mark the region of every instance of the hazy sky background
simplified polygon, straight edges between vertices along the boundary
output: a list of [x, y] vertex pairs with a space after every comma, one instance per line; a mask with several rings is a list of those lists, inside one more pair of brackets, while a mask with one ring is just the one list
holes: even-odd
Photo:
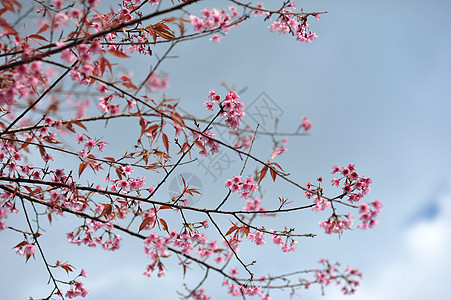
[[[258, 18], [230, 31], [218, 45], [206, 39], [179, 44], [172, 53], [180, 57], [165, 62], [160, 69], [168, 73], [170, 88], [165, 92], [169, 97], [180, 98], [182, 108], [193, 113], [202, 109], [209, 90], [215, 89], [225, 95], [221, 82], [247, 89], [240, 97], [248, 105], [264, 92], [282, 109], [279, 131], [291, 131], [297, 128], [304, 114], [315, 124], [309, 137], [290, 138], [287, 153], [278, 161], [296, 182], [305, 183], [322, 175], [331, 194], [335, 191], [327, 185], [333, 177], [330, 172], [333, 165], [343, 166], [353, 162], [359, 172], [373, 179], [372, 189], [366, 201], [383, 200], [384, 207], [378, 228], [363, 232], [358, 230], [345, 233], [339, 240], [337, 236], [325, 236], [317, 223], [326, 219], [328, 215], [303, 212], [285, 216], [283, 222], [271, 220], [272, 224], [296, 225], [297, 232], [311, 232], [319, 234], [316, 239], [301, 239], [296, 253], [283, 254], [274, 247], [250, 248], [263, 261], [254, 268], [273, 274], [316, 267], [316, 261], [323, 257], [353, 267], [360, 267], [364, 277], [356, 294], [345, 299], [446, 299], [449, 295], [451, 236], [451, 178], [450, 173], [451, 51], [451, 1], [326, 1], [296, 1], [306, 11], [328, 11], [319, 21], [311, 19], [311, 29], [320, 36], [311, 44], [298, 43], [293, 37], [269, 32], [270, 23]], [[48, 257], [68, 260], [76, 266], [87, 270], [89, 277], [83, 281], [91, 291], [89, 299], [123, 299], [176, 299], [174, 286], [181, 291], [179, 268], [171, 269], [165, 279], [149, 278], [140, 275], [148, 261], [143, 253], [141, 241], [126, 240], [121, 250], [113, 253], [73, 246], [63, 242], [65, 233], [73, 229], [72, 217], [65, 217], [57, 224], [58, 244], [47, 239]], [[11, 241], [19, 237], [3, 230], [0, 234], [0, 251], [1, 263], [9, 272], [1, 272], [2, 298], [15, 299], [46, 295], [46, 273], [39, 258], [24, 265], [24, 259], [10, 251]], [[302, 203], [309, 203], [300, 191], [279, 183], [271, 185], [267, 180], [267, 195], [281, 195]], [[212, 280], [206, 290], [215, 299], [229, 299], [225, 288], [217, 287]], [[212, 189], [212, 179], [200, 177], [204, 187], [204, 202], [215, 195], [220, 182]], [[136, 78], [147, 71], [154, 62], [139, 60], [131, 63]], [[269, 140], [261, 138], [256, 142], [255, 153], [267, 156], [271, 147]], [[205, 6], [228, 7], [227, 1], [203, 1], [191, 13], [199, 15], [198, 11]], [[299, 290], [303, 300], [320, 298], [320, 289]], [[337, 287], [330, 286], [322, 299], [342, 299]], [[238, 173], [242, 166], [237, 162], [226, 176]], [[194, 283], [202, 273], [192, 273], [188, 274]], [[273, 299], [288, 299], [287, 295], [274, 294]], [[194, 170], [197, 174], [203, 170], [197, 166]]]

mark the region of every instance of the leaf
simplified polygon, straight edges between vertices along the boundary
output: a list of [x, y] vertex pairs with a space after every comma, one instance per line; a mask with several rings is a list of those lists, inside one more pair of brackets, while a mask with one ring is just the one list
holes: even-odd
[[139, 123], [141, 127], [141, 135], [143, 135], [146, 131], [146, 125], [147, 123], [145, 119], [141, 117], [140, 118], [140, 119]]
[[100, 218], [103, 216], [107, 217], [111, 214], [112, 210], [112, 208], [111, 204], [104, 204], [103, 207], [102, 213], [97, 217]]
[[41, 40], [48, 42], [48, 40], [44, 37], [40, 35], [36, 34], [31, 34], [33, 35], [28, 36], [28, 39], [32, 39], [32, 40], [36, 39]]
[[122, 171], [123, 173], [122, 169], [121, 169], [117, 167], [115, 168], [116, 172], [116, 173], [119, 179], [122, 180]]
[[186, 149], [189, 148], [189, 144], [187, 142], [183, 142], [185, 143], [183, 144], [181, 150], [176, 154], [179, 154], [185, 152]]
[[271, 165], [275, 165], [277, 167], [283, 172], [285, 172], [280, 166], [279, 164], [273, 162], [272, 164], [271, 162]]
[[74, 267], [71, 265], [67, 263], [65, 263], [59, 266], [64, 269], [67, 273], [72, 272], [73, 272]]
[[0, 26], [9, 34], [18, 36], [16, 35], [18, 35], [17, 31], [2, 18], [0, 18]]
[[142, 230], [152, 221], [153, 217], [146, 217], [141, 224], [138, 231], [139, 233]]
[[174, 112], [170, 114], [170, 117], [171, 119], [182, 127], [183, 127], [187, 126], [185, 125], [183, 119], [181, 115], [175, 112]]
[[27, 254], [26, 257], [26, 261], [27, 263], [29, 259], [32, 255], [34, 258], [34, 253], [33, 255], [29, 254]]
[[180, 36], [183, 36], [185, 32], [185, 27], [183, 22], [179, 22], [178, 24], [177, 22], [178, 28], [179, 26]]
[[38, 145], [38, 148], [40, 152], [41, 157], [43, 157], [47, 154], [43, 146], [42, 145]]
[[21, 149], [26, 148], [33, 139], [34, 138], [28, 137], [22, 145]]
[[153, 154], [164, 158], [166, 159], [170, 159], [171, 158], [167, 153], [160, 151], [156, 149], [154, 149]]
[[115, 159], [112, 157], [105, 157], [102, 159], [107, 160], [113, 162], [115, 162]]
[[202, 195], [201, 194], [197, 189], [186, 189], [185, 192], [190, 195], [193, 196], [192, 194], [194, 193]]
[[205, 148], [200, 141], [193, 141], [194, 144], [202, 150], [205, 151], [207, 150]]
[[148, 132], [153, 133], [160, 127], [160, 126], [156, 124], [153, 125], [148, 127], [145, 131], [145, 132], [150, 133]]
[[79, 178], [83, 172], [86, 168], [87, 167], [87, 163], [83, 162], [84, 163], [80, 163], [78, 172]]
[[234, 231], [239, 230], [239, 227], [238, 227], [232, 222], [233, 225], [228, 231], [225, 235], [226, 236], [232, 234]]
[[280, 149], [274, 149], [274, 150], [271, 155], [270, 160], [272, 160], [277, 156], [284, 152], [284, 150]]
[[86, 131], [88, 131], [86, 127], [79, 121], [73, 121], [72, 123], [82, 128]]
[[128, 82], [124, 82], [121, 84], [127, 88], [135, 90], [139, 89], [130, 81], [126, 81]]
[[21, 4], [14, 0], [2, 0], [1, 2], [5, 9], [11, 11], [11, 12], [15, 12], [14, 6], [16, 6], [20, 9], [22, 6]]
[[160, 207], [160, 210], [165, 209], [171, 209], [172, 211], [173, 208], [171, 206], [163, 205]]
[[250, 232], [250, 228], [246, 226], [242, 226], [240, 229], [244, 231], [246, 235], [246, 238]]
[[265, 176], [267, 172], [268, 168], [269, 167], [265, 165], [260, 172], [260, 174], [258, 184], [260, 184], [260, 183]]
[[152, 25], [148, 27], [147, 28], [148, 32], [152, 37], [155, 44], [157, 37], [157, 35]]
[[167, 135], [164, 133], [163, 132], [162, 137], [163, 143], [166, 149], [166, 152], [169, 153], [169, 144]]
[[117, 49], [111, 48], [113, 49], [109, 49], [108, 52], [113, 55], [120, 58], [128, 58], [130, 57], [123, 52], [123, 51]]
[[37, 33], [38, 34], [39, 34], [47, 30], [50, 26], [48, 24], [44, 24], [41, 28]]
[[271, 176], [274, 182], [275, 182], [276, 176], [277, 176], [277, 172], [273, 169], [271, 168], [270, 170]]
[[112, 73], [112, 68], [111, 64], [106, 58], [102, 57], [100, 57], [99, 62], [100, 62], [100, 66], [102, 75], [103, 75], [105, 70], [105, 66], [107, 66], [109, 68], [111, 75]]
[[51, 144], [58, 144], [61, 142], [59, 142], [53, 138], [52, 138], [49, 136], [44, 136], [42, 139]]
[[165, 231], [169, 233], [168, 226], [165, 220], [163, 219], [159, 219], [160, 224], [162, 225]]
[[13, 249], [16, 248], [22, 247], [28, 245], [29, 243], [29, 242], [25, 240], [21, 242], [20, 243], [13, 247]]
[[161, 22], [158, 23], [152, 26], [155, 32], [161, 37], [168, 40], [174, 39], [176, 38], [173, 32], [168, 26]]

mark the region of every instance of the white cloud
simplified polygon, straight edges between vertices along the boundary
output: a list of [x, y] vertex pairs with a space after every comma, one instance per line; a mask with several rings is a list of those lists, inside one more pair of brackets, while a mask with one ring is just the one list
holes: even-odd
[[[383, 265], [369, 265], [368, 268], [372, 268], [374, 272], [371, 278], [364, 278], [362, 285], [355, 296], [346, 299], [381, 299], [388, 300], [393, 299], [400, 300], [407, 299], [412, 300], [421, 299], [449, 299], [449, 278], [451, 278], [451, 260], [450, 256], [451, 250], [451, 193], [449, 192], [436, 200], [439, 207], [439, 214], [432, 220], [421, 220], [413, 225], [398, 233], [394, 230], [392, 234], [399, 234], [399, 244], [382, 248], [391, 250], [379, 253], [381, 257], [386, 257]], [[346, 298], [340, 296], [338, 291], [330, 289], [327, 295], [327, 299], [337, 299]]]

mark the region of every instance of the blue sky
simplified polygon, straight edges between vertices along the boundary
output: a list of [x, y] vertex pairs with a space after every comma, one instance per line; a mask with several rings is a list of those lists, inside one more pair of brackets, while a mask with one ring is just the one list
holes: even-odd
[[[310, 136], [289, 139], [288, 152], [278, 160], [294, 180], [303, 183], [323, 175], [326, 183], [331, 180], [330, 167], [355, 163], [358, 171], [374, 180], [367, 201], [382, 199], [384, 206], [379, 226], [372, 230], [347, 232], [341, 237], [323, 235], [316, 223], [328, 216], [309, 212], [287, 216], [282, 222], [274, 220], [274, 224], [298, 224], [297, 231], [319, 233], [314, 240], [301, 240], [298, 252], [284, 256], [280, 251], [255, 249], [257, 257], [265, 258], [276, 253], [280, 259], [255, 268], [274, 267], [283, 271], [295, 264], [305, 268], [314, 267], [318, 259], [326, 257], [360, 269], [365, 273], [361, 286], [355, 295], [345, 299], [422, 299], [426, 296], [432, 299], [444, 299], [450, 294], [445, 283], [451, 274], [451, 260], [448, 254], [451, 250], [450, 228], [451, 212], [450, 140], [451, 118], [451, 36], [449, 32], [451, 5], [450, 1], [298, 1], [305, 11], [329, 11], [318, 21], [311, 19], [311, 28], [320, 36], [311, 44], [301, 44], [291, 37], [268, 32], [269, 22], [257, 19], [230, 31], [220, 44], [214, 44], [206, 39], [179, 44], [173, 53], [179, 58], [166, 61], [160, 68], [170, 75], [168, 96], [181, 99], [180, 106], [192, 113], [201, 110], [209, 90], [215, 89], [224, 93], [221, 82], [247, 89], [240, 97], [248, 105], [263, 91], [283, 110], [279, 126], [281, 132], [296, 129], [304, 114], [315, 124]], [[49, 255], [57, 257], [63, 250], [70, 263], [87, 268], [89, 276], [84, 282], [91, 291], [91, 299], [126, 297], [160, 299], [169, 292], [171, 299], [175, 299], [174, 284], [181, 290], [180, 277], [176, 269], [164, 279], [147, 279], [140, 275], [146, 264], [141, 242], [129, 240], [118, 253], [107, 253], [97, 249], [87, 249], [65, 244], [54, 246], [48, 239]], [[12, 271], [0, 275], [5, 298], [22, 299], [44, 289], [46, 274], [39, 260], [24, 265], [23, 258], [16, 255], [7, 246], [0, 249], [1, 264]], [[308, 203], [300, 191], [283, 185], [267, 184], [267, 198], [277, 194], [276, 188], [282, 188], [285, 197]], [[72, 226], [70, 218], [65, 216], [54, 234], [61, 241]], [[270, 147], [269, 140], [261, 138], [256, 142], [255, 153], [266, 156]], [[140, 59], [130, 63], [137, 78], [148, 70]], [[216, 194], [208, 177], [203, 180], [206, 199]], [[320, 290], [299, 291], [303, 299], [318, 299]], [[225, 292], [210, 283], [210, 295], [226, 300]], [[337, 288], [329, 287], [323, 299], [341, 299]], [[29, 284], [18, 289], [9, 278], [23, 277]], [[0, 235], [0, 243], [9, 245], [14, 235], [3, 231]], [[215, 7], [227, 7], [224, 1], [213, 1]], [[239, 171], [241, 166], [238, 162], [229, 174]], [[214, 6], [201, 1], [199, 7]]]

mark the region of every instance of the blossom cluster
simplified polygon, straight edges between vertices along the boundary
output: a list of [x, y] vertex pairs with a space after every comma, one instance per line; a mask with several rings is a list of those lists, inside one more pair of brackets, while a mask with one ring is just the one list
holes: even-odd
[[305, 130], [305, 132], [309, 131], [312, 127], [313, 125], [309, 119], [307, 117], [303, 116], [302, 117], [302, 122], [300, 126], [301, 127]]
[[[194, 134], [196, 142], [200, 143], [201, 151], [198, 153], [206, 157], [210, 155], [211, 154], [212, 155], [219, 152], [220, 146], [218, 142], [213, 139], [215, 137], [215, 133], [208, 130], [204, 130], [203, 134]], [[210, 152], [207, 151], [209, 150]]]
[[241, 197], [246, 199], [250, 197], [252, 193], [258, 189], [258, 185], [254, 180], [253, 176], [247, 176], [245, 180], [242, 179], [241, 175], [237, 175], [239, 176], [235, 176], [231, 179], [229, 179], [225, 180], [225, 187], [229, 188], [231, 192], [235, 192], [241, 194]]
[[[340, 173], [342, 177], [332, 179], [332, 185], [342, 189], [342, 194], [339, 198], [347, 197], [349, 202], [353, 203], [361, 201], [370, 191], [371, 178], [362, 176], [358, 174], [353, 164], [350, 164], [346, 167], [341, 167], [333, 166], [332, 170], [332, 174]], [[359, 229], [366, 229], [374, 227], [378, 224], [378, 220], [375, 219], [383, 208], [380, 199], [369, 204], [363, 201], [359, 206], [359, 213], [361, 222], [358, 226]], [[333, 213], [327, 220], [320, 222], [320, 226], [324, 229], [326, 234], [336, 233], [340, 234], [346, 229], [351, 229], [354, 217], [350, 212], [346, 215], [338, 215], [334, 209]], [[331, 207], [332, 203], [322, 196], [322, 189], [321, 185], [323, 180], [322, 178], [317, 178], [318, 184], [316, 187], [307, 181], [307, 191], [305, 191], [307, 198], [314, 198], [315, 206], [311, 209], [318, 211], [322, 211], [327, 208]]]
[[191, 298], [193, 298], [195, 300], [209, 300], [212, 298], [206, 295], [205, 294], [205, 289], [203, 288], [200, 289], [195, 291], [191, 294]]
[[371, 178], [366, 178], [360, 175], [356, 172], [355, 165], [350, 164], [346, 167], [340, 168], [334, 165], [332, 169], [332, 174], [338, 173], [343, 176], [339, 178], [334, 178], [332, 181], [332, 185], [341, 188], [343, 192], [348, 198], [351, 203], [358, 202], [366, 195], [370, 192], [369, 186], [372, 182]]
[[379, 221], [374, 219], [377, 217], [383, 206], [381, 201], [380, 200], [376, 200], [370, 204], [363, 202], [359, 207], [360, 220], [362, 220], [362, 223], [357, 227], [361, 229], [366, 229], [371, 228], [377, 225]]
[[345, 229], [351, 229], [353, 222], [353, 216], [350, 212], [349, 214], [342, 216], [344, 215], [337, 215], [333, 214], [328, 220], [321, 222], [320, 221], [320, 226], [324, 229], [326, 234], [330, 234], [335, 233], [341, 234]]
[[152, 92], [161, 91], [167, 89], [169, 85], [168, 82], [168, 75], [163, 75], [159, 76], [154, 72], [153, 71], [147, 80], [146, 83], [151, 93]]
[[[0, 88], [0, 107], [5, 105], [10, 107], [16, 103], [18, 99], [26, 99], [30, 96], [34, 96], [37, 91], [37, 88], [45, 87], [50, 81], [51, 77], [55, 75], [55, 71], [51, 68], [49, 66], [45, 72], [40, 61], [34, 61], [27, 65], [21, 65], [14, 68], [13, 72], [11, 72], [11, 76], [3, 75], [2, 78], [2, 84]], [[32, 56], [31, 48], [28, 44], [24, 44], [23, 49], [23, 56], [28, 57]], [[14, 118], [14, 115], [6, 115], [11, 118]]]
[[312, 32], [309, 28], [310, 24], [307, 23], [305, 19], [301, 21], [298, 21], [296, 15], [289, 10], [287, 10], [280, 12], [283, 14], [280, 20], [273, 22], [270, 27], [270, 32], [276, 32], [284, 34], [291, 33], [295, 36], [297, 41], [308, 43], [312, 42], [317, 36], [317, 34]]
[[[234, 144], [234, 148], [239, 149], [249, 149], [253, 140], [255, 138], [253, 134], [245, 135], [242, 134], [237, 131], [231, 131], [230, 134], [232, 134], [236, 133], [237, 137], [237, 139], [235, 143]], [[251, 130], [251, 128], [248, 124], [246, 127], [246, 130]]]
[[18, 247], [15, 248], [16, 253], [20, 255], [27, 256], [27, 257], [32, 256], [34, 255], [36, 251], [36, 247], [34, 245], [27, 242], [26, 241], [25, 245]]
[[[227, 286], [228, 288], [228, 293], [233, 296], [236, 297], [244, 297], [244, 295], [254, 296], [258, 296], [263, 300], [270, 300], [271, 298], [263, 293], [261, 288], [262, 287], [258, 286], [238, 285], [235, 283], [228, 280], [223, 280], [223, 286]], [[235, 278], [238, 273], [236, 269], [237, 268], [231, 268], [230, 272], [229, 273]]]
[[76, 281], [71, 284], [71, 288], [66, 292], [65, 297], [69, 298], [70, 299], [81, 296], [82, 298], [86, 297], [89, 292], [89, 290], [83, 287], [83, 283], [79, 282], [80, 281]]
[[[226, 34], [230, 29], [232, 25], [233, 21], [236, 21], [239, 14], [235, 6], [230, 6], [228, 13], [226, 9], [221, 9], [214, 8], [212, 9], [206, 8], [201, 11], [202, 15], [202, 18], [192, 15], [190, 15], [191, 24], [196, 32], [201, 33], [206, 31], [210, 31], [221, 30]], [[210, 39], [214, 42], [220, 42], [221, 40], [219, 36], [216, 34]], [[238, 21], [235, 25], [236, 26], [240, 25]]]
[[143, 274], [150, 277], [152, 272], [158, 267], [158, 272], [157, 276], [160, 277], [165, 275], [163, 264], [160, 259], [162, 258], [169, 257], [168, 248], [172, 243], [172, 246], [179, 248], [184, 255], [189, 255], [193, 250], [202, 259], [206, 259], [216, 254], [214, 261], [217, 263], [221, 263], [229, 259], [232, 254], [218, 247], [216, 240], [209, 241], [203, 233], [193, 232], [186, 230], [179, 234], [174, 229], [164, 237], [152, 232], [144, 241], [144, 251], [148, 257], [154, 261], [147, 266]]
[[[105, 223], [97, 221], [92, 221], [84, 225], [74, 232], [66, 233], [68, 242], [73, 244], [78, 245], [84, 244], [90, 247], [95, 247], [100, 244], [104, 250], [114, 251], [120, 249], [120, 243], [122, 239], [120, 235], [111, 234], [111, 230], [115, 227], [110, 223]], [[104, 229], [104, 233], [108, 233], [108, 238], [105, 242], [103, 239], [103, 234], [97, 237], [93, 238], [93, 234], [97, 232], [100, 229]], [[83, 238], [83, 232], [85, 236]]]
[[[245, 203], [245, 205], [244, 210], [247, 211], [251, 212], [252, 211], [259, 211], [263, 212], [267, 209], [265, 207], [261, 206], [260, 207], [261, 201], [261, 199], [257, 198], [252, 199], [254, 200], [247, 200]], [[262, 214], [265, 216], [267, 216], [267, 214]]]
[[[277, 20], [272, 22], [271, 26], [269, 27], [271, 32], [276, 32], [284, 34], [290, 33], [296, 37], [296, 40], [307, 43], [311, 42], [318, 36], [309, 29], [310, 26], [307, 22], [307, 16], [297, 14], [293, 11], [296, 9], [296, 5], [294, 1], [290, 1], [289, 6], [291, 8], [284, 7], [278, 11], [279, 16]], [[262, 15], [271, 16], [270, 12], [264, 9], [263, 4], [259, 3], [255, 10], [253, 12], [254, 15]], [[318, 13], [314, 14], [315, 18], [319, 21], [321, 15]]]
[[345, 295], [349, 295], [354, 293], [356, 287], [360, 284], [360, 280], [362, 276], [361, 272], [357, 269], [351, 269], [350, 267], [346, 267], [344, 273], [342, 274], [339, 273], [339, 263], [332, 265], [326, 259], [322, 259], [318, 262], [324, 266], [324, 268], [320, 270], [316, 269], [313, 270], [316, 278], [316, 282], [323, 286], [331, 285], [329, 284], [334, 283], [338, 286], [341, 287], [342, 291]]
[[206, 109], [212, 111], [214, 108], [214, 103], [216, 103], [220, 106], [221, 110], [221, 116], [226, 117], [225, 123], [231, 128], [229, 129], [236, 130], [240, 125], [242, 120], [245, 115], [244, 108], [244, 103], [236, 101], [241, 97], [234, 91], [230, 90], [223, 101], [221, 101], [221, 95], [217, 94], [215, 90], [211, 90], [208, 97], [212, 102], [205, 101], [204, 105], [206, 106]]

